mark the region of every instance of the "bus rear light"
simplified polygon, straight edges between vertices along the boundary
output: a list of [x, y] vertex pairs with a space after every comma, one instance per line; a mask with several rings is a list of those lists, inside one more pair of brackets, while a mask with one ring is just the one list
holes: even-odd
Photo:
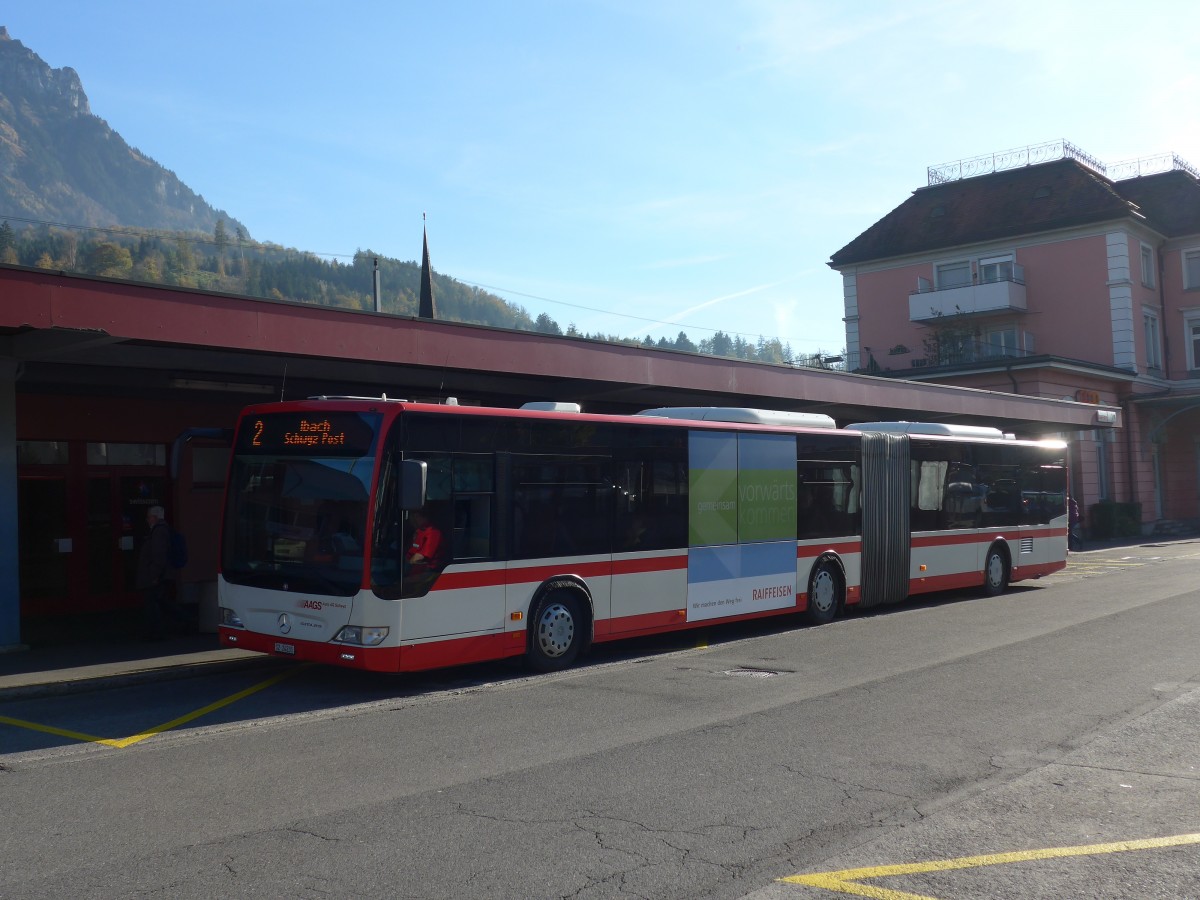
[[387, 636], [390, 628], [374, 626], [344, 626], [334, 638], [335, 642], [365, 646], [375, 646], [381, 643]]
[[242, 621], [232, 609], [222, 607], [219, 612], [221, 624], [227, 627], [242, 628], [246, 627]]

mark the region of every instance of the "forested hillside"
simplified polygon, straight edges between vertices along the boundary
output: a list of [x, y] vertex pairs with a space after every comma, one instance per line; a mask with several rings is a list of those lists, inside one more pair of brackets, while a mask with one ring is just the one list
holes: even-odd
[[[248, 239], [239, 225], [230, 229], [219, 219], [212, 235], [118, 229], [75, 229], [0, 221], [0, 262], [113, 278], [179, 286], [256, 297], [365, 310], [374, 309], [373, 276], [375, 260], [379, 259], [382, 312], [400, 315], [417, 316], [420, 264], [377, 255], [369, 250], [359, 251], [350, 263]], [[701, 353], [758, 362], [831, 368], [841, 361], [794, 354], [790, 346], [773, 339], [750, 340], [720, 331], [695, 343], [683, 330], [673, 338], [641, 338], [581, 331], [569, 323], [565, 329], [545, 312], [533, 318], [524, 307], [435, 271], [433, 280], [437, 317], [444, 320]]]
[[[69, 67], [53, 69], [0, 26], [0, 262], [110, 278], [202, 289], [239, 295], [364, 310], [374, 309], [374, 264], [378, 257], [383, 313], [417, 316], [421, 266], [360, 250], [350, 262], [252, 240], [242, 223], [209, 205], [174, 174], [127, 144], [105, 121], [92, 114], [78, 74]], [[531, 318], [525, 307], [436, 272], [433, 279], [437, 319], [715, 355], [767, 363], [835, 367], [840, 357], [799, 356], [778, 340], [717, 333], [695, 342], [682, 330], [674, 338], [647, 336], [640, 338], [579, 331], [572, 322], [564, 328], [545, 312]]]

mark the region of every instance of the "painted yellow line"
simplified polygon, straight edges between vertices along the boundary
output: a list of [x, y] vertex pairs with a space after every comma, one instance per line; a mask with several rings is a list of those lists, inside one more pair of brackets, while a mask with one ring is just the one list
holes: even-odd
[[306, 663], [208, 705], [202, 708], [132, 736], [121, 739], [107, 739], [69, 730], [0, 715], [0, 724], [6, 724], [85, 742], [95, 743], [120, 749], [126, 748], [154, 736], [178, 727], [281, 682], [311, 666], [311, 663]]
[[69, 730], [0, 715], [0, 724], [6, 724], [26, 729], [47, 733], [80, 741], [114, 745], [113, 741]]
[[786, 883], [810, 886], [838, 893], [875, 898], [879, 900], [937, 900], [934, 898], [857, 883], [863, 879], [930, 873], [1031, 861], [1165, 848], [1200, 843], [1200, 832], [1159, 838], [1067, 847], [1041, 849], [984, 855], [921, 863], [882, 866], [791, 876], [779, 880]]

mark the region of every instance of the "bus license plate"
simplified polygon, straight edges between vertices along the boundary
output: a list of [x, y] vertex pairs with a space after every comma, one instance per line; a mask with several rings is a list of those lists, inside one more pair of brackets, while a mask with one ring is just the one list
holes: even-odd
[[282, 642], [275, 642], [274, 646], [275, 652], [283, 654], [294, 655], [295, 653], [295, 646], [291, 644]]

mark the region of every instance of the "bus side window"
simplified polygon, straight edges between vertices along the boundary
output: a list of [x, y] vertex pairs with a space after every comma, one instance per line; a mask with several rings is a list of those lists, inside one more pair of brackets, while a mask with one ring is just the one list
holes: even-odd
[[948, 463], [944, 461], [912, 460], [912, 480], [913, 484], [911, 514], [911, 527], [913, 531], [923, 531], [936, 530], [939, 526], [939, 515], [943, 502], [943, 489]]
[[453, 526], [453, 555], [455, 559], [484, 559], [492, 557], [491, 532], [492, 504], [490, 495], [465, 496], [456, 496], [454, 503]]
[[[617, 553], [682, 547], [687, 545], [687, 476], [681, 465], [671, 460], [649, 458], [642, 460], [628, 460], [621, 466], [616, 485], [617, 497], [613, 548]], [[646, 449], [648, 457], [654, 451]]]
[[942, 526], [947, 529], [971, 528], [978, 527], [980, 515], [980, 499], [977, 488], [975, 472], [972, 466], [958, 463], [951, 463], [946, 476]]

